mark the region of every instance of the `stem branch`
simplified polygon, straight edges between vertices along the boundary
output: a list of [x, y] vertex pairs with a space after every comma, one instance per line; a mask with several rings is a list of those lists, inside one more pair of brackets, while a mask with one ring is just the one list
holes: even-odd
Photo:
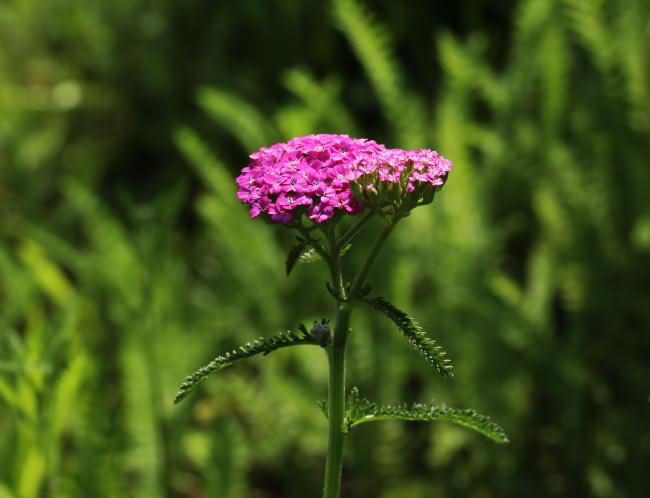
[[374, 211], [370, 211], [359, 221], [353, 226], [348, 229], [340, 238], [339, 244], [343, 249], [350, 242], [351, 242], [356, 235], [361, 231], [368, 222], [374, 215]]
[[357, 275], [350, 289], [350, 295], [352, 298], [357, 297], [358, 293], [364, 285], [370, 271], [383, 245], [383, 244], [394, 228], [396, 224], [395, 222], [390, 222], [384, 229], [375, 243], [370, 253], [361, 270]]

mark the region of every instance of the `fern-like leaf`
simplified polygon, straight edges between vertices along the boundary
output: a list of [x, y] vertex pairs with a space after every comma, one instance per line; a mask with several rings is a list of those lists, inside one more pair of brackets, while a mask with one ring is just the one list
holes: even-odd
[[453, 377], [453, 365], [446, 352], [434, 339], [430, 338], [420, 325], [411, 317], [381, 297], [363, 299], [366, 303], [383, 313], [394, 322], [407, 339], [414, 349], [418, 351], [435, 370], [441, 375], [447, 377]]
[[369, 422], [385, 420], [418, 421], [426, 422], [437, 421], [445, 421], [471, 429], [498, 443], [507, 443], [509, 440], [503, 428], [486, 416], [469, 409], [457, 409], [441, 406], [417, 403], [410, 405], [405, 404], [380, 406], [360, 396], [357, 388], [353, 388], [348, 397], [348, 407], [346, 411], [345, 426], [347, 431], [356, 426]]
[[321, 258], [317, 251], [313, 248], [308, 246], [310, 245], [306, 242], [302, 241], [292, 247], [288, 254], [286, 262], [286, 274], [289, 275], [297, 263], [312, 263], [320, 260]]
[[288, 331], [267, 338], [261, 337], [255, 340], [237, 348], [227, 353], [216, 357], [209, 363], [185, 378], [184, 382], [180, 386], [175, 398], [174, 402], [177, 403], [184, 399], [195, 386], [201, 382], [209, 375], [229, 366], [237, 361], [260, 354], [266, 355], [278, 349], [288, 347], [302, 345], [320, 345], [320, 342], [315, 338], [303, 327], [298, 332]]
[[285, 265], [286, 270], [286, 274], [289, 275], [297, 263], [302, 254], [307, 250], [306, 243], [300, 242], [293, 246], [288, 253], [287, 258]]
[[[309, 244], [305, 242], [300, 242], [293, 247], [292, 247], [288, 254], [285, 266], [286, 268], [286, 273], [288, 276], [297, 264], [307, 264], [316, 262], [322, 260], [321, 256], [315, 248], [309, 246]], [[347, 244], [341, 251], [341, 256], [347, 253], [351, 247], [351, 244]]]
[[297, 262], [302, 264], [303, 263], [313, 263], [321, 260], [322, 259], [320, 255], [314, 248], [308, 248], [301, 253], [299, 257]]

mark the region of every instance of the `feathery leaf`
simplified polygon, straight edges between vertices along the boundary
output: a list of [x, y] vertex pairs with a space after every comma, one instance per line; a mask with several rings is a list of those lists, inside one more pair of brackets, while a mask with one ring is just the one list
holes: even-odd
[[416, 349], [439, 374], [446, 377], [453, 377], [453, 365], [446, 352], [434, 339], [430, 338], [420, 325], [412, 318], [404, 312], [397, 308], [382, 297], [363, 299], [367, 304], [380, 311], [393, 321], [405, 336], [414, 349]]
[[[316, 262], [322, 259], [321, 255], [317, 252], [315, 248], [309, 246], [309, 243], [302, 241], [292, 247], [288, 254], [285, 266], [286, 268], [286, 273], [288, 276], [297, 264], [307, 264]], [[341, 256], [347, 253], [351, 247], [351, 244], [347, 244], [341, 251]]]
[[287, 258], [285, 265], [286, 271], [286, 275], [289, 275], [297, 263], [299, 259], [304, 253], [307, 249], [307, 246], [305, 242], [300, 242], [293, 246], [288, 253]]
[[302, 241], [292, 247], [288, 254], [286, 262], [286, 274], [289, 275], [297, 263], [312, 263], [320, 260], [321, 258], [315, 249], [309, 246], [307, 242]]
[[218, 356], [209, 363], [185, 378], [184, 382], [180, 386], [175, 398], [174, 402], [177, 403], [184, 399], [195, 386], [202, 381], [209, 375], [229, 366], [234, 362], [260, 354], [266, 355], [280, 348], [302, 345], [320, 345], [319, 341], [303, 328], [296, 332], [292, 331], [287, 331], [267, 338], [261, 337], [255, 340], [237, 348], [223, 355]]
[[478, 413], [470, 409], [457, 409], [441, 406], [417, 403], [410, 405], [405, 404], [380, 406], [360, 396], [356, 387], [351, 390], [348, 399], [348, 407], [346, 411], [345, 424], [347, 431], [354, 427], [364, 423], [383, 420], [422, 421], [426, 422], [435, 421], [445, 421], [471, 429], [498, 443], [505, 443], [510, 442], [504, 430], [487, 416]]

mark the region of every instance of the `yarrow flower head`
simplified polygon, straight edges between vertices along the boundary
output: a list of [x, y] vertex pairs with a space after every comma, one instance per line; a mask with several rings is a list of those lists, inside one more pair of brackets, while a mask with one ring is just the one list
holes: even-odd
[[433, 193], [443, 185], [452, 166], [450, 161], [428, 149], [415, 150], [389, 149], [373, 140], [352, 138], [346, 135], [320, 134], [293, 138], [289, 141], [262, 148], [250, 156], [252, 162], [243, 169], [237, 180], [238, 188], [237, 197], [249, 207], [251, 217], [264, 216], [271, 221], [288, 224], [305, 215], [314, 222], [320, 224], [343, 214], [355, 215], [367, 208], [404, 215], [415, 206], [429, 202], [433, 199]]

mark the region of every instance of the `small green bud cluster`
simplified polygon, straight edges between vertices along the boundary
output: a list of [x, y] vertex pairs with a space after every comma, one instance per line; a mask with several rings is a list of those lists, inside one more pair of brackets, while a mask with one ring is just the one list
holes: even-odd
[[421, 175], [416, 169], [413, 161], [409, 161], [401, 171], [388, 174], [382, 174], [382, 170], [378, 169], [358, 177], [355, 181], [351, 182], [350, 187], [356, 199], [368, 208], [377, 212], [384, 217], [391, 221], [408, 216], [411, 210], [419, 206], [429, 204], [433, 201], [435, 194], [441, 187], [444, 180], [438, 185], [431, 182], [417, 180]]

